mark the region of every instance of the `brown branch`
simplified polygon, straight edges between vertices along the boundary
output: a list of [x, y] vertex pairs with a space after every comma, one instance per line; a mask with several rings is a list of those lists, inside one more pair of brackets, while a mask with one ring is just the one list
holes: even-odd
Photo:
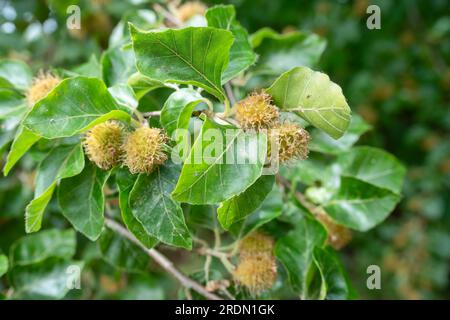
[[236, 99], [232, 90], [232, 88], [229, 82], [225, 83], [224, 87], [229, 100], [232, 106], [236, 104]]
[[222, 298], [208, 291], [201, 285], [183, 274], [174, 267], [173, 263], [169, 260], [163, 255], [155, 249], [148, 249], [132, 234], [124, 227], [118, 223], [111, 219], [107, 218], [106, 217], [105, 222], [106, 226], [120, 235], [126, 238], [137, 245], [150, 257], [166, 271], [179, 281], [182, 286], [188, 289], [192, 289], [203, 296], [211, 300], [223, 300]]

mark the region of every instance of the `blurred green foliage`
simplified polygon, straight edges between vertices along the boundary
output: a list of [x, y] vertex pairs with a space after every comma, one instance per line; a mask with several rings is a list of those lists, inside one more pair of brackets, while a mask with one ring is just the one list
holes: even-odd
[[[356, 234], [351, 245], [343, 250], [344, 261], [361, 298], [384, 298], [417, 299], [450, 298], [450, 68], [450, 6], [448, 0], [410, 1], [370, 1], [366, 0], [344, 1], [237, 0], [233, 1], [208, 1], [210, 5], [224, 2], [234, 4], [238, 13], [237, 18], [250, 34], [267, 25], [278, 32], [287, 33], [297, 30], [314, 32], [327, 39], [327, 46], [317, 68], [329, 74], [342, 88], [353, 111], [374, 127], [364, 135], [359, 143], [381, 147], [397, 156], [408, 168], [407, 179], [403, 189], [403, 201], [386, 223], [361, 237]], [[137, 8], [151, 10], [151, 1], [141, 0], [18, 0], [10, 1], [0, 0], [0, 56], [24, 60], [35, 70], [59, 67], [67, 69], [89, 60], [93, 54], [99, 57], [101, 51], [107, 48], [111, 32], [125, 14], [139, 20], [133, 13]], [[88, 290], [83, 292], [84, 298], [117, 298], [126, 276], [128, 283], [127, 298], [164, 298], [161, 286], [167, 286], [168, 281], [164, 275], [124, 275], [99, 260], [98, 247], [79, 238], [85, 261], [106, 270], [100, 279], [87, 275]], [[25, 206], [32, 196], [32, 177], [20, 174], [0, 179], [0, 252], [7, 252], [9, 245], [23, 234], [22, 214]], [[67, 16], [66, 9], [69, 4], [78, 4], [81, 9], [83, 31], [68, 30], [65, 26]], [[382, 290], [368, 290], [366, 286], [366, 267], [373, 264], [380, 265], [382, 272]], [[381, 9], [381, 30], [369, 30], [366, 26], [367, 6], [376, 3]], [[24, 159], [22, 167], [43, 156], [36, 151]], [[62, 217], [56, 213], [48, 224], [59, 227], [64, 224]], [[1, 153], [10, 137], [2, 136], [0, 142]], [[7, 120], [1, 126], [8, 128]]]

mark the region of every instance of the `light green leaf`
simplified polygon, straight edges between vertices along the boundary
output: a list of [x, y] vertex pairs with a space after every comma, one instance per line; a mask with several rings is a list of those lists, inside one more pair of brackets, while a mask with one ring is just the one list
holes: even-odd
[[360, 231], [367, 231], [383, 221], [392, 211], [400, 199], [400, 196], [393, 193], [386, 189], [382, 189], [357, 179], [342, 176], [339, 190], [332, 196], [330, 200], [323, 205], [326, 212], [338, 223], [353, 229]]
[[283, 110], [294, 111], [314, 126], [324, 131], [335, 139], [340, 138], [345, 132], [350, 123], [351, 111], [348, 105], [340, 87], [331, 81], [327, 75], [320, 72], [314, 71], [306, 67], [297, 67], [281, 75], [267, 91], [272, 97], [276, 105]]
[[107, 89], [108, 90], [112, 96], [117, 102], [117, 103], [125, 108], [129, 109], [130, 112], [132, 112], [136, 109], [137, 109], [139, 102], [133, 90], [129, 85], [121, 84], [117, 84]]
[[79, 75], [87, 77], [92, 77], [102, 79], [101, 68], [101, 66], [97, 58], [93, 53], [87, 62], [73, 69], [74, 70], [70, 71], [76, 75]]
[[302, 298], [306, 298], [308, 290], [308, 274], [313, 263], [313, 251], [316, 246], [323, 246], [327, 238], [327, 232], [320, 223], [305, 215], [298, 222], [293, 230], [278, 240], [275, 247], [275, 254], [286, 269], [288, 273], [290, 283], [295, 292], [299, 294]]
[[179, 204], [172, 199], [171, 194], [179, 175], [179, 167], [175, 165], [164, 165], [159, 167], [150, 175], [144, 174], [140, 174], [129, 196], [129, 204], [134, 217], [138, 220], [147, 232], [160, 241], [170, 245], [181, 247], [188, 249], [192, 249], [192, 239], [184, 220], [183, 212]]
[[98, 242], [100, 251], [103, 259], [114, 267], [126, 272], [145, 272], [149, 264], [149, 258], [140, 247], [121, 236], [116, 234], [107, 228], [102, 234]]
[[108, 87], [119, 84], [127, 84], [128, 78], [136, 72], [135, 59], [134, 53], [131, 47], [126, 48], [118, 47], [111, 48], [104, 52], [101, 59], [102, 72], [103, 78], [105, 82]]
[[235, 8], [231, 5], [219, 5], [208, 9], [205, 15], [208, 23], [208, 26], [227, 30], [231, 31], [235, 39], [235, 40], [230, 50], [229, 62], [228, 67], [222, 75], [222, 83], [225, 83], [239, 74], [250, 66], [256, 62], [256, 55], [253, 51], [249, 41], [247, 31], [237, 22]]
[[24, 97], [17, 92], [12, 89], [8, 88], [0, 88], [0, 119], [7, 119], [14, 115], [19, 115], [24, 113], [27, 109], [24, 99]]
[[[241, 193], [256, 181], [261, 175], [267, 148], [267, 139], [265, 135], [257, 135], [226, 125], [220, 125], [204, 117], [204, 123], [201, 131], [193, 146], [189, 155], [183, 166], [179, 180], [172, 194], [175, 200], [195, 204], [213, 204], [221, 202]], [[206, 153], [211, 146], [219, 148], [207, 154]]]
[[313, 254], [315, 263], [319, 270], [322, 283], [321, 295], [323, 299], [332, 300], [345, 300], [349, 298], [352, 290], [348, 281], [345, 276], [343, 268], [336, 254], [332, 250], [331, 248], [324, 248], [316, 247]]
[[77, 175], [83, 170], [84, 164], [84, 156], [81, 144], [61, 146], [53, 148], [40, 164], [36, 179], [36, 184], [35, 197], [26, 208], [25, 217], [25, 225], [27, 233], [38, 231], [41, 227], [43, 215], [46, 207], [50, 200], [58, 180], [71, 177]]
[[150, 79], [149, 77], [145, 76], [138, 72], [135, 73], [129, 77], [127, 84], [132, 88], [135, 93], [137, 99], [139, 100], [146, 94], [151, 91], [159, 88], [165, 86], [162, 82]]
[[341, 175], [358, 179], [381, 188], [387, 189], [397, 194], [401, 193], [401, 190], [406, 170], [402, 164], [391, 154], [380, 149], [370, 147], [363, 146], [352, 148], [350, 151], [340, 154], [337, 161], [342, 170]]
[[4, 78], [6, 80], [16, 88], [21, 90], [25, 90], [31, 85], [32, 79], [32, 74], [31, 70], [28, 65], [23, 62], [19, 60], [6, 59], [0, 61], [0, 78]]
[[61, 299], [67, 294], [70, 289], [68, 285], [69, 281], [74, 277], [73, 273], [67, 272], [74, 268], [79, 268], [80, 272], [83, 267], [83, 262], [73, 261], [65, 261], [60, 259], [52, 258], [39, 263], [25, 266], [16, 266], [9, 272], [11, 284], [14, 289], [13, 299]]
[[269, 28], [263, 28], [252, 35], [251, 40], [254, 48], [259, 57], [257, 65], [251, 71], [256, 74], [269, 75], [276, 76], [293, 68], [299, 66], [314, 67], [318, 62], [326, 46], [326, 40], [318, 35], [297, 31], [286, 34], [279, 34]]
[[158, 240], [150, 235], [143, 226], [140, 221], [135, 218], [132, 213], [129, 204], [129, 195], [137, 179], [138, 175], [133, 175], [126, 169], [122, 168], [117, 171], [116, 176], [116, 181], [118, 186], [119, 192], [119, 207], [120, 205], [122, 219], [125, 224], [131, 233], [143, 244], [148, 248], [152, 248], [157, 244]]
[[65, 79], [44, 98], [37, 103], [25, 119], [23, 123], [25, 127], [44, 138], [51, 139], [63, 137], [68, 137], [82, 132], [97, 124], [110, 119], [116, 119], [129, 121], [130, 115], [126, 113], [127, 109], [117, 104], [102, 81], [96, 78], [76, 77]]
[[26, 236], [15, 242], [11, 248], [10, 253], [11, 265], [15, 266], [22, 265], [27, 265], [41, 262], [51, 257], [58, 257], [64, 259], [71, 259], [75, 253], [76, 247], [76, 236], [73, 229], [63, 230], [51, 229], [53, 230], [45, 230], [35, 234]]
[[327, 154], [338, 154], [342, 152], [347, 151], [358, 141], [359, 137], [372, 128], [371, 126], [364, 122], [364, 121], [361, 117], [357, 115], [353, 115], [350, 124], [346, 133], [342, 137], [337, 140], [333, 139], [322, 131], [317, 129], [312, 130], [311, 135], [311, 140], [309, 144], [309, 150], [315, 151]]
[[94, 242], [100, 235], [102, 231], [104, 223], [104, 199], [103, 188], [109, 176], [110, 171], [103, 171], [88, 161], [82, 173], [74, 177], [62, 180], [58, 190], [58, 201], [64, 215], [74, 227], [78, 231], [85, 235], [85, 236]]
[[17, 162], [31, 147], [33, 145], [40, 139], [40, 137], [26, 128], [21, 126], [18, 130], [12, 144], [10, 152], [8, 154], [6, 162], [3, 170], [5, 177], [9, 173], [12, 168]]
[[273, 188], [275, 179], [274, 176], [265, 175], [260, 177], [256, 182], [243, 192], [221, 203], [218, 209], [217, 208], [218, 219], [224, 229], [228, 229], [234, 223], [243, 219], [260, 207], [267, 195]]
[[4, 255], [0, 254], [0, 277], [2, 277], [8, 270], [8, 258]]
[[179, 128], [187, 129], [188, 127], [192, 112], [196, 105], [206, 100], [196, 91], [191, 89], [185, 88], [176, 91], [169, 96], [165, 103], [161, 112], [160, 120], [168, 135], [171, 136], [174, 131]]
[[137, 63], [137, 69], [144, 75], [162, 82], [170, 82], [195, 85], [201, 87], [223, 101], [224, 94], [221, 84], [221, 77], [228, 64], [229, 52], [234, 39], [230, 31], [206, 27], [192, 27], [176, 30], [170, 29], [162, 31], [140, 31], [130, 24], [130, 30]]

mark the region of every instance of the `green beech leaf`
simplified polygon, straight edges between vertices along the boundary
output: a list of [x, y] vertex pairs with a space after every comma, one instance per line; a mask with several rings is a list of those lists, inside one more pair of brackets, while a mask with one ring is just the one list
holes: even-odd
[[146, 94], [151, 91], [159, 88], [165, 86], [162, 82], [151, 79], [149, 77], [145, 76], [138, 72], [135, 73], [129, 77], [127, 84], [132, 88], [135, 93], [137, 99], [139, 100]]
[[329, 300], [347, 300], [352, 294], [352, 289], [346, 277], [345, 272], [335, 252], [330, 248], [324, 248], [316, 247], [313, 252], [314, 262], [319, 270], [322, 283], [321, 294], [321, 298]]
[[13, 299], [61, 299], [67, 294], [70, 289], [68, 285], [74, 276], [70, 271], [74, 268], [81, 270], [83, 267], [83, 262], [73, 261], [66, 261], [56, 258], [51, 258], [36, 264], [14, 267], [9, 273], [10, 282], [14, 289]]
[[10, 251], [11, 265], [17, 266], [20, 265], [27, 265], [41, 262], [51, 257], [58, 257], [64, 259], [71, 259], [75, 253], [76, 247], [76, 236], [73, 229], [63, 230], [51, 229], [53, 230], [45, 230], [35, 234], [26, 236], [20, 239], [13, 244]]
[[0, 88], [0, 119], [7, 119], [12, 116], [16, 115], [20, 115], [24, 113], [27, 109], [27, 107], [23, 96], [17, 92], [9, 88]]
[[61, 146], [53, 148], [43, 160], [39, 166], [37, 173], [35, 194], [34, 199], [26, 206], [25, 219], [26, 232], [36, 232], [41, 228], [42, 220], [45, 209], [51, 198], [58, 180], [71, 177], [77, 175], [83, 170], [84, 164], [84, 155], [81, 144]]
[[256, 62], [256, 55], [253, 51], [249, 41], [247, 31], [237, 22], [235, 8], [231, 5], [219, 5], [208, 9], [205, 15], [208, 23], [208, 26], [227, 30], [231, 31], [235, 39], [235, 40], [230, 50], [230, 54], [228, 67], [222, 75], [222, 83], [225, 83], [239, 74], [250, 66]]
[[8, 154], [6, 162], [3, 170], [5, 177], [9, 173], [12, 168], [29, 149], [40, 139], [40, 137], [26, 128], [21, 126], [18, 130], [12, 144], [10, 152]]
[[170, 137], [176, 129], [181, 128], [187, 129], [188, 127], [192, 112], [196, 105], [206, 100], [196, 91], [191, 89], [185, 88], [176, 91], [169, 96], [165, 103], [161, 113], [160, 119], [161, 123], [167, 132]]
[[353, 115], [349, 126], [347, 131], [342, 137], [337, 140], [333, 139], [322, 131], [314, 128], [311, 132], [311, 140], [309, 144], [309, 150], [315, 151], [327, 154], [338, 154], [347, 151], [358, 141], [359, 137], [372, 128], [371, 126], [364, 122], [364, 121], [361, 117], [357, 115]]
[[313, 251], [316, 246], [323, 246], [327, 238], [327, 233], [323, 226], [318, 222], [304, 215], [297, 223], [294, 229], [284, 236], [279, 239], [276, 243], [275, 250], [275, 254], [281, 262], [288, 272], [289, 280], [295, 292], [299, 294], [302, 298], [306, 298], [308, 287], [308, 274], [313, 263]]
[[36, 104], [25, 119], [23, 123], [25, 127], [44, 138], [51, 139], [62, 137], [68, 137], [80, 133], [101, 122], [111, 119], [118, 119], [126, 121], [130, 120], [130, 115], [126, 113], [127, 109], [117, 104], [102, 81], [96, 78], [76, 77], [64, 80], [43, 99]]
[[278, 186], [274, 185], [272, 189], [261, 204], [260, 208], [246, 217], [245, 220], [238, 221], [229, 227], [229, 231], [238, 238], [242, 238], [249, 234], [260, 227], [278, 217], [282, 214], [283, 200], [282, 195]]
[[32, 74], [31, 70], [28, 65], [21, 61], [9, 59], [0, 61], [0, 78], [4, 79], [8, 82], [14, 87], [21, 90], [25, 90], [31, 85], [32, 79]]
[[285, 34], [279, 34], [269, 28], [263, 28], [252, 35], [251, 39], [254, 49], [259, 56], [258, 63], [252, 70], [253, 73], [258, 74], [276, 76], [293, 68], [299, 66], [314, 67], [318, 62], [326, 46], [326, 40], [318, 35], [297, 31]]
[[234, 223], [243, 219], [248, 215], [260, 207], [269, 192], [272, 190], [275, 180], [274, 176], [265, 175], [267, 176], [261, 176], [256, 182], [243, 192], [221, 203], [217, 211], [219, 221], [224, 229], [228, 229]]
[[145, 272], [149, 264], [149, 258], [140, 247], [121, 236], [116, 234], [107, 228], [102, 234], [98, 242], [99, 248], [103, 259], [110, 264], [115, 267], [126, 272]]
[[322, 130], [335, 139], [339, 138], [345, 133], [350, 122], [350, 115], [351, 111], [348, 105], [340, 87], [331, 81], [327, 75], [320, 72], [314, 71], [306, 67], [297, 67], [281, 75], [267, 91], [272, 97], [276, 105], [283, 110], [294, 111], [314, 126]]
[[102, 231], [104, 223], [104, 199], [103, 188], [109, 176], [110, 171], [104, 171], [98, 168], [93, 164], [88, 161], [81, 174], [61, 181], [58, 191], [58, 201], [63, 214], [69, 221], [75, 229], [83, 234], [94, 242], [100, 235]]
[[230, 31], [206, 27], [189, 27], [184, 29], [174, 30], [170, 29], [162, 31], [140, 31], [130, 24], [130, 30], [136, 58], [137, 69], [144, 75], [162, 82], [170, 82], [195, 85], [201, 87], [223, 101], [224, 94], [221, 84], [221, 77], [228, 64], [229, 52], [234, 39]]
[[[204, 117], [204, 123], [200, 133], [193, 146], [189, 155], [183, 166], [179, 180], [172, 194], [175, 200], [195, 204], [213, 204], [221, 202], [241, 193], [256, 181], [261, 175], [263, 167], [262, 155], [266, 155], [267, 139], [265, 135], [257, 135], [226, 125], [220, 125]], [[210, 151], [211, 145], [220, 147], [220, 150]], [[233, 158], [229, 158], [231, 154], [236, 154]], [[222, 140], [219, 144], [215, 139]], [[247, 142], [245, 147], [242, 141]]]
[[158, 240], [149, 234], [139, 220], [134, 217], [129, 205], [129, 195], [135, 183], [138, 176], [136, 175], [132, 175], [127, 169], [121, 168], [116, 174], [116, 181], [118, 186], [119, 192], [119, 207], [120, 205], [122, 219], [125, 224], [131, 233], [143, 244], [148, 248], [152, 248], [157, 244]]
[[4, 255], [0, 254], [0, 277], [2, 277], [8, 270], [8, 258]]
[[130, 86], [123, 84], [118, 84], [108, 88], [108, 90], [113, 97], [117, 102], [117, 103], [125, 108], [129, 109], [131, 113], [132, 112], [137, 109], [139, 102], [133, 90]]
[[376, 186], [380, 188], [384, 188], [398, 194], [401, 192], [403, 181], [406, 171], [404, 167], [394, 156], [389, 153], [377, 148], [363, 146], [352, 148], [350, 151], [340, 154], [337, 161], [342, 170], [341, 175], [355, 178]]
[[101, 70], [101, 66], [97, 58], [93, 53], [87, 62], [74, 68], [71, 72], [75, 75], [79, 75], [88, 77], [92, 77], [101, 79], [102, 77]]
[[183, 212], [180, 205], [172, 199], [171, 194], [179, 175], [179, 167], [175, 165], [164, 165], [159, 167], [150, 175], [144, 174], [140, 174], [129, 196], [129, 204], [134, 217], [138, 220], [147, 232], [160, 241], [170, 245], [191, 249], [192, 247], [192, 241], [191, 236], [185, 222]]
[[102, 72], [103, 78], [105, 82], [108, 87], [119, 84], [127, 84], [128, 78], [136, 72], [135, 59], [134, 53], [132, 48], [124, 48], [119, 46], [117, 47], [111, 48], [104, 52], [101, 59]]
[[383, 221], [392, 211], [400, 199], [400, 196], [386, 189], [382, 189], [357, 179], [342, 176], [339, 190], [332, 196], [330, 200], [323, 204], [325, 211], [338, 223], [353, 229], [360, 231], [367, 231]]

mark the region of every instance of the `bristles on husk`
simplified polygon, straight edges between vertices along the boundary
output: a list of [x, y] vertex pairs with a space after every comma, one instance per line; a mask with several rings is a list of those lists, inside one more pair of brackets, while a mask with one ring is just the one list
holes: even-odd
[[167, 136], [158, 128], [140, 127], [128, 136], [123, 147], [125, 153], [123, 162], [129, 169], [131, 173], [150, 173], [158, 166], [164, 163], [168, 158], [167, 154], [164, 151], [164, 145], [168, 140]]
[[308, 157], [309, 150], [308, 143], [309, 145], [310, 136], [308, 132], [295, 123], [284, 122], [286, 123], [281, 123], [275, 126], [269, 131], [270, 138], [269, 140], [270, 144], [269, 146], [272, 151], [274, 142], [278, 148], [279, 163], [284, 163], [290, 160], [305, 159]]
[[54, 88], [61, 82], [61, 79], [57, 76], [49, 72], [45, 73], [41, 71], [33, 80], [31, 86], [26, 93], [26, 97], [27, 103], [29, 107], [33, 107], [35, 104], [37, 102], [43, 98]]
[[100, 169], [108, 170], [120, 163], [123, 154], [122, 147], [124, 135], [123, 126], [118, 121], [109, 121], [97, 125], [88, 131], [83, 142], [86, 155], [88, 156], [89, 160], [95, 163]]
[[257, 130], [262, 129], [266, 129], [271, 127], [278, 123], [279, 117], [279, 113], [278, 108], [271, 104], [271, 97], [266, 93], [263, 92], [259, 93], [253, 93], [244, 99], [238, 102], [235, 107], [236, 113], [235, 117], [243, 129], [253, 129]]

